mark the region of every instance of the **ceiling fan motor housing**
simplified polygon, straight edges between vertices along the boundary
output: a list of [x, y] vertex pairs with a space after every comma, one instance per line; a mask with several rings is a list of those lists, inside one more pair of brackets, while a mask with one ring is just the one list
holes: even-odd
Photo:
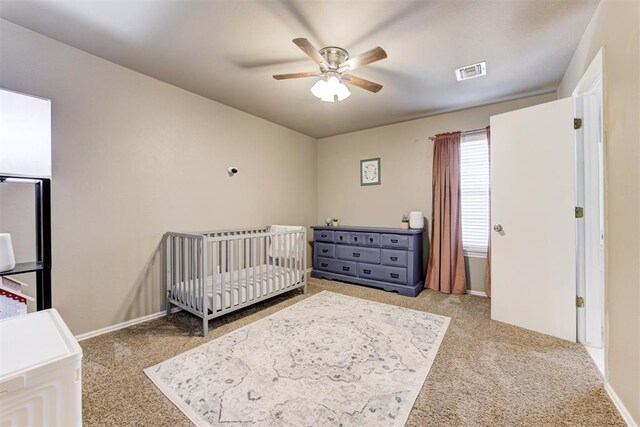
[[330, 70], [334, 71], [338, 69], [338, 66], [349, 59], [349, 55], [346, 50], [338, 47], [333, 46], [329, 46], [323, 48], [318, 51], [330, 66]]

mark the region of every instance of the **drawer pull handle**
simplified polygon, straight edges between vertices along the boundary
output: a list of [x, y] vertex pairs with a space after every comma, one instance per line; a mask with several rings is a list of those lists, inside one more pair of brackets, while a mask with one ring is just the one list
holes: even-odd
[[343, 240], [343, 236], [340, 236], [339, 239], [342, 240]]
[[354, 241], [356, 241], [357, 243], [358, 239], [357, 237], [356, 237], [354, 237]]
[[399, 278], [399, 274], [393, 273], [389, 274], [391, 275], [391, 277], [396, 279]]
[[373, 238], [369, 238], [370, 243], [373, 243]]
[[323, 249], [322, 251], [323, 253], [327, 253], [328, 251], [328, 249]]
[[361, 254], [359, 253], [355, 253], [355, 251], [352, 255], [354, 256], [352, 257], [359, 258]]
[[398, 257], [393, 256], [389, 258], [392, 260], [390, 261], [397, 261], [398, 259]]
[[394, 243], [398, 243], [398, 239], [391, 239], [391, 242]]
[[326, 263], [321, 263], [321, 266], [324, 267], [328, 267], [328, 264]]
[[321, 237], [326, 238], [327, 236], [327, 234], [321, 234]]
[[343, 271], [349, 271], [350, 269], [350, 267], [344, 266], [342, 268]]
[[371, 270], [369, 269], [363, 269], [364, 274], [371, 274]]

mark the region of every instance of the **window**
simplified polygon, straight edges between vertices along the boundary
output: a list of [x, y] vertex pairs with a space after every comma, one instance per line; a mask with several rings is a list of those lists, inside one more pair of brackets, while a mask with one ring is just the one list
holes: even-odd
[[486, 256], [489, 236], [489, 151], [485, 131], [464, 133], [461, 138], [461, 157], [460, 174], [461, 178], [462, 238], [465, 255], [481, 257]]

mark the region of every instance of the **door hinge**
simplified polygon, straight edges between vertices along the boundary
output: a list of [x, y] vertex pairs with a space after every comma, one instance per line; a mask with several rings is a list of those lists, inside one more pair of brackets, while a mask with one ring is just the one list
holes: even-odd
[[575, 218], [583, 218], [584, 216], [584, 208], [582, 207], [575, 207]]
[[584, 297], [576, 297], [576, 305], [579, 309], [580, 308], [584, 307]]
[[574, 118], [574, 128], [575, 130], [583, 128], [582, 127], [583, 120], [580, 118]]

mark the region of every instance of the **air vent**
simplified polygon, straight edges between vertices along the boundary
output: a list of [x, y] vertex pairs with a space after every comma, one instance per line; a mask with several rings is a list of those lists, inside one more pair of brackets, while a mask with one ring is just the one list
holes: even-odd
[[466, 80], [480, 76], [486, 75], [486, 61], [484, 61], [479, 63], [465, 66], [456, 69], [455, 71], [456, 77], [458, 81]]

